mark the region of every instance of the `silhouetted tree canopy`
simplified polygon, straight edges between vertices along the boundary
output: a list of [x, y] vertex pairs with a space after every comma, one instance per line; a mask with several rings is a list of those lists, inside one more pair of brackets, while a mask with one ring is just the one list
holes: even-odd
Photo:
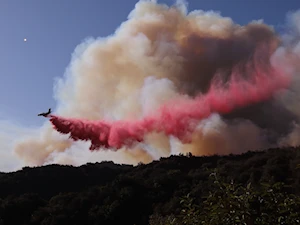
[[[137, 166], [113, 164], [113, 162], [89, 163], [80, 167], [53, 165], [32, 168], [26, 167], [19, 171], [10, 173], [0, 173], [0, 225], [14, 224], [19, 225], [63, 225], [70, 224], [74, 225], [119, 224], [126, 225], [153, 224], [242, 224], [242, 221], [249, 224], [297, 224], [286, 219], [300, 216], [299, 200], [300, 192], [300, 148], [286, 148], [284, 149], [271, 149], [264, 151], [250, 151], [241, 155], [211, 156], [196, 157], [189, 154], [163, 158], [146, 165], [141, 163]], [[280, 204], [276, 205], [274, 198], [269, 193], [271, 189], [276, 191], [274, 195]], [[216, 175], [219, 183], [212, 182], [212, 174]], [[220, 207], [228, 202], [232, 203], [222, 211]], [[264, 196], [266, 202], [259, 203], [260, 196]], [[280, 203], [291, 208], [288, 213]], [[241, 210], [247, 210], [249, 216], [245, 216]], [[262, 212], [274, 217], [262, 217]]]

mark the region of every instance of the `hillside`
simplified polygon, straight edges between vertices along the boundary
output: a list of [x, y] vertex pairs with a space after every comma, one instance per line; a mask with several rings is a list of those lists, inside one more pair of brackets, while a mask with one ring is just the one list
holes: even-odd
[[45, 225], [72, 224], [149, 224], [149, 219], [151, 215], [162, 218], [171, 215], [179, 215], [182, 210], [182, 200], [184, 196], [192, 197], [194, 204], [202, 206], [203, 199], [213, 188], [213, 183], [210, 175], [215, 171], [224, 182], [229, 184], [232, 180], [236, 183], [246, 185], [251, 182], [251, 186], [257, 191], [263, 182], [271, 185], [280, 182], [290, 186], [283, 187], [284, 193], [300, 195], [300, 169], [296, 169], [300, 162], [300, 148], [286, 148], [284, 149], [273, 149], [257, 152], [249, 152], [239, 155], [197, 157], [190, 155], [172, 156], [168, 158], [163, 158], [146, 165], [140, 164], [138, 166], [118, 165], [111, 162], [105, 162], [85, 165], [78, 167], [54, 165], [32, 168], [25, 167], [20, 171], [0, 174], [0, 224], [41, 224]]

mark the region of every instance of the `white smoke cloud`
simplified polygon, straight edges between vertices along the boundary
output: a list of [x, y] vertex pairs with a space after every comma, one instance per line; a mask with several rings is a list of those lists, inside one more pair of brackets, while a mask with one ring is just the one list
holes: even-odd
[[[272, 29], [261, 22], [255, 22], [246, 27], [234, 24], [231, 18], [224, 18], [219, 13], [211, 11], [207, 12], [199, 10], [188, 13], [186, 1], [177, 1], [174, 7], [169, 8], [165, 5], [156, 4], [156, 1], [140, 1], [129, 15], [127, 21], [121, 24], [114, 34], [108, 37], [95, 39], [89, 38], [76, 47], [70, 63], [63, 77], [57, 79], [54, 85], [54, 97], [57, 102], [56, 113], [63, 116], [76, 117], [91, 119], [108, 119], [112, 120], [138, 118], [155, 109], [165, 102], [179, 96], [187, 97], [185, 90], [193, 92], [200, 86], [201, 91], [207, 87], [207, 83], [214, 72], [211, 62], [223, 64], [230, 60], [234, 61], [245, 55], [264, 36], [267, 41], [275, 43], [275, 36]], [[220, 115], [214, 114], [209, 118], [200, 122], [197, 131], [193, 135], [193, 142], [189, 144], [182, 144], [175, 138], [156, 133], [148, 134], [144, 144], [137, 146], [133, 149], [123, 149], [117, 152], [103, 150], [91, 152], [87, 149], [90, 143], [70, 141], [67, 135], [61, 135], [54, 131], [47, 121], [40, 129], [28, 129], [5, 122], [0, 124], [0, 143], [2, 159], [0, 170], [7, 171], [26, 165], [42, 165], [54, 163], [80, 165], [89, 162], [97, 162], [105, 160], [111, 160], [117, 163], [127, 163], [136, 164], [140, 161], [149, 162], [162, 156], [190, 151], [197, 155], [218, 153], [220, 154], [235, 153], [268, 147], [269, 142], [263, 138], [266, 132], [253, 122], [246, 119], [232, 120], [224, 120]], [[295, 65], [295, 55], [300, 56], [300, 46], [297, 38], [300, 30], [299, 11], [288, 15], [288, 25], [294, 27], [294, 31], [285, 36], [286, 43], [289, 43], [289, 49], [285, 46], [277, 49], [272, 59], [273, 64], [287, 72], [297, 74], [299, 70]], [[300, 86], [299, 79], [295, 75], [293, 88], [276, 99], [292, 112], [300, 116], [298, 91]], [[298, 143], [297, 127], [280, 143], [291, 144]], [[230, 51], [235, 51], [241, 55], [236, 56], [226, 50], [229, 43], [234, 43]], [[21, 161], [16, 159], [13, 154], [17, 155]], [[202, 57], [205, 61], [196, 61]], [[233, 42], [222, 42], [227, 39]], [[203, 40], [196, 37], [206, 37]], [[17, 141], [16, 146], [11, 143]]]
[[18, 159], [14, 151], [13, 152], [15, 144], [23, 138], [27, 138], [33, 135], [37, 135], [37, 129], [35, 128], [28, 128], [24, 127], [19, 124], [6, 120], [0, 120], [0, 171], [4, 172], [8, 172], [17, 170], [23, 167], [24, 166], [23, 162]]

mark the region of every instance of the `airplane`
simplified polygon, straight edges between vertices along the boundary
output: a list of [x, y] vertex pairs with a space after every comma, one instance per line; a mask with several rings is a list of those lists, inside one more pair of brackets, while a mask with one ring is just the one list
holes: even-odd
[[51, 112], [51, 108], [49, 108], [48, 112], [38, 114], [38, 116], [42, 116], [47, 117]]

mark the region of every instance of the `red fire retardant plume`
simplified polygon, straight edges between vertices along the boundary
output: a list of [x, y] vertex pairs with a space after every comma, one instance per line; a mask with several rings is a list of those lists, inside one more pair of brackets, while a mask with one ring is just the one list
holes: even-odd
[[219, 87], [221, 85], [213, 84], [208, 92], [193, 99], [179, 99], [170, 101], [169, 103], [164, 105], [157, 111], [150, 114], [139, 120], [114, 121], [110, 122], [106, 121], [93, 121], [81, 119], [74, 119], [59, 117], [61, 116], [50, 115], [50, 120], [56, 130], [61, 133], [66, 134], [70, 133], [70, 138], [77, 140], [87, 140], [91, 141], [90, 149], [94, 150], [102, 147], [119, 149], [123, 146], [129, 146], [134, 143], [143, 141], [144, 135], [149, 132], [163, 132], [168, 135], [172, 135], [178, 138], [183, 142], [188, 142], [194, 129], [199, 121], [210, 116], [214, 112], [222, 114], [229, 113], [238, 108], [270, 99], [275, 92], [281, 89], [287, 88], [290, 83], [290, 77], [275, 71], [270, 72], [272, 73], [256, 72], [252, 80], [250, 81], [236, 79], [237, 75], [232, 78], [226, 87]]

